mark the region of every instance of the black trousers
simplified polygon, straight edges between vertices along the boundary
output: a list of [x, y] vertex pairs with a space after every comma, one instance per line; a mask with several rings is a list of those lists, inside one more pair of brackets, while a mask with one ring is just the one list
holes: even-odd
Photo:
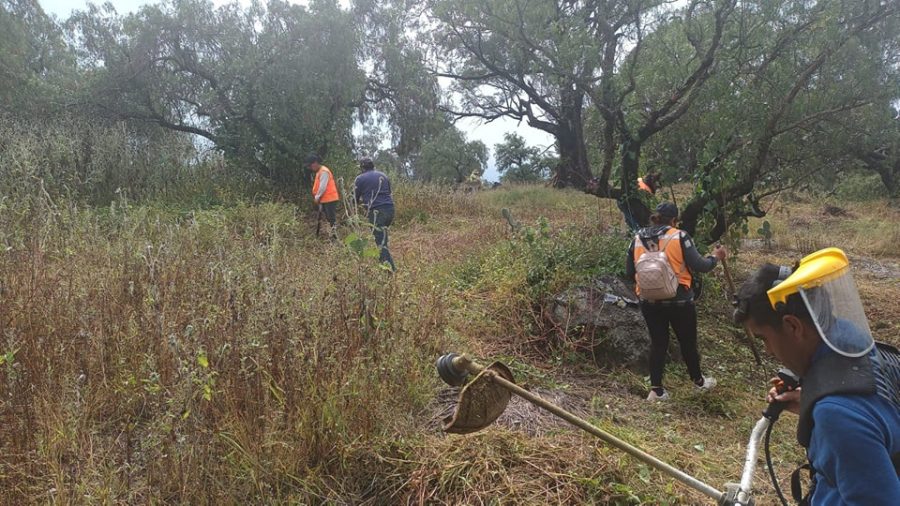
[[336, 215], [337, 207], [340, 201], [332, 201], [334, 202], [322, 203], [321, 205], [323, 213], [330, 225], [334, 228], [336, 224]]
[[700, 357], [697, 346], [697, 316], [695, 304], [691, 303], [680, 305], [670, 304], [654, 304], [642, 302], [640, 308], [648, 327], [651, 343], [650, 357], [649, 362], [651, 387], [662, 387], [663, 372], [669, 344], [669, 327], [671, 326], [679, 342], [682, 355], [691, 379], [698, 380], [702, 378], [702, 374], [700, 366]]
[[394, 206], [383, 206], [368, 211], [367, 216], [368, 221], [372, 225], [374, 238], [376, 243], [380, 249], [380, 262], [389, 264], [392, 271], [397, 271], [394, 262], [388, 248], [388, 229], [392, 224], [394, 216]]

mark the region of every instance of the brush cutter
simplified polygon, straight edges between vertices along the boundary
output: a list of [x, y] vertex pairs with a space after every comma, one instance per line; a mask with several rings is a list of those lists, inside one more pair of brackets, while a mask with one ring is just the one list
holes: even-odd
[[[510, 370], [503, 363], [495, 362], [486, 367], [475, 362], [465, 355], [450, 353], [439, 358], [436, 364], [438, 372], [443, 381], [452, 386], [462, 386], [456, 408], [453, 414], [444, 419], [443, 430], [450, 433], [466, 434], [485, 429], [503, 413], [514, 394], [570, 423], [600, 439], [608, 444], [657, 469], [685, 485], [713, 499], [721, 506], [749, 506], [754, 504], [751, 494], [752, 484], [760, 442], [765, 433], [767, 442], [772, 425], [784, 407], [778, 403], [772, 403], [755, 426], [749, 440], [743, 472], [740, 483], [727, 483], [724, 492], [678, 469], [601, 429], [557, 405], [542, 398], [517, 385]], [[466, 383], [470, 375], [475, 377]]]

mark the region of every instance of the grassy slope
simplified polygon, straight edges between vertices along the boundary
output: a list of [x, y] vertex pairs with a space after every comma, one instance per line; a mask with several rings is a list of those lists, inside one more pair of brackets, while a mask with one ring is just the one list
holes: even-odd
[[[646, 406], [644, 378], [624, 370], [600, 369], [564, 345], [545, 346], [532, 305], [535, 299], [590, 272], [592, 264], [612, 269], [622, 256], [607, 231], [620, 222], [613, 204], [587, 196], [541, 188], [512, 188], [470, 196], [433, 188], [405, 187], [398, 189], [399, 214], [391, 245], [402, 271], [391, 280], [368, 260], [315, 240], [310, 219], [286, 204], [236, 205], [192, 213], [145, 205], [88, 211], [57, 203], [3, 216], [1, 232], [8, 248], [0, 256], [0, 353], [6, 353], [0, 372], [0, 502], [102, 503], [107, 502], [464, 504], [543, 503], [699, 503], [702, 498], [568, 427], [542, 420], [519, 427], [497, 426], [472, 436], [446, 436], [439, 431], [440, 400], [447, 397], [430, 364], [440, 352], [456, 350], [510, 362], [520, 381], [566, 399], [602, 427], [717, 486], [738, 478], [747, 435], [762, 405], [765, 380], [775, 365], [754, 369], [749, 352], [737, 343], [727, 321], [728, 308], [714, 278], [702, 310], [701, 345], [707, 370], [721, 380], [719, 390], [695, 398], [680, 363], [671, 365], [666, 376], [676, 399], [666, 406]], [[849, 205], [852, 218], [823, 222], [816, 201], [792, 206], [789, 216], [774, 202], [775, 251], [748, 250], [737, 263], [740, 272], [765, 259], [788, 261], [797, 254], [783, 248], [839, 243], [871, 266], [893, 265], [893, 277], [873, 267], [856, 275], [880, 336], [898, 343], [896, 254], [888, 246], [896, 244], [897, 213], [880, 204]], [[775, 433], [774, 451], [779, 472], [785, 474], [803, 457], [791, 441], [795, 421], [787, 416]], [[513, 238], [499, 215], [503, 206], [536, 231], [538, 216], [547, 218], [546, 236], [529, 243]], [[804, 244], [785, 227], [802, 225]]]

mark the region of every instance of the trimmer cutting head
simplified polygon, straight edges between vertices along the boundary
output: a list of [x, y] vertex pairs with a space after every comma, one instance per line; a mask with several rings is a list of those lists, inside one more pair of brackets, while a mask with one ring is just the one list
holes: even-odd
[[[462, 388], [454, 413], [443, 420], [443, 430], [450, 433], [465, 434], [479, 431], [489, 426], [504, 412], [510, 401], [512, 393], [494, 380], [495, 375], [501, 377], [511, 382], [515, 381], [511, 372], [503, 363], [495, 362], [479, 372], [474, 379]], [[439, 358], [436, 365], [440, 376], [448, 385], [461, 386], [468, 376], [468, 371], [460, 367], [459, 355], [450, 353]]]
[[444, 382], [451, 386], [462, 386], [468, 377], [468, 370], [457, 368], [453, 363], [453, 359], [461, 356], [452, 352], [439, 357], [436, 363], [436, 367], [439, 375]]

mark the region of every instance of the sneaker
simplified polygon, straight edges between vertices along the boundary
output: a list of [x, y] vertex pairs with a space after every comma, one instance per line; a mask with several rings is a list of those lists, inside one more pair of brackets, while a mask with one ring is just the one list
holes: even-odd
[[654, 390], [651, 390], [646, 400], [652, 402], [659, 402], [668, 401], [670, 398], [669, 393], [665, 390], [662, 395], [657, 394]]
[[703, 380], [704, 380], [702, 385], [696, 385], [695, 383], [695, 388], [697, 391], [704, 392], [708, 391], [715, 387], [717, 383], [716, 379], [712, 377], [703, 376]]

